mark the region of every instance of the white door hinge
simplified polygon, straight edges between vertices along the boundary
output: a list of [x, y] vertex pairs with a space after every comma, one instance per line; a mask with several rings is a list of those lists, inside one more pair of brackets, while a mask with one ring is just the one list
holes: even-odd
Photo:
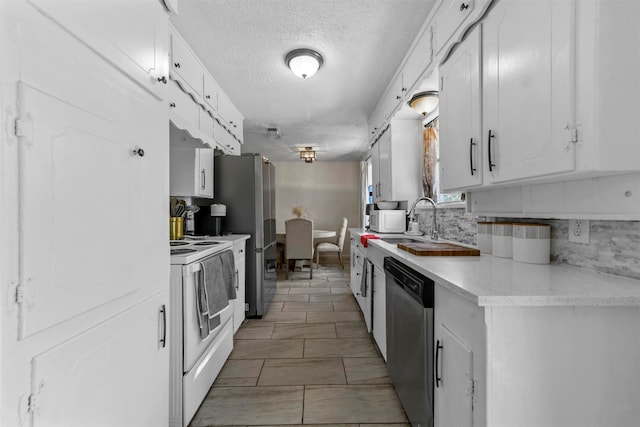
[[16, 118], [14, 124], [14, 135], [19, 138], [23, 138], [27, 146], [31, 146], [33, 137], [33, 119], [28, 112], [24, 118]]
[[36, 393], [31, 394], [28, 399], [27, 405], [27, 409], [28, 413], [37, 414], [41, 413], [40, 412], [39, 397], [41, 394], [44, 387], [44, 381], [42, 381], [39, 386], [38, 392]]
[[16, 304], [21, 304], [24, 300], [24, 289], [22, 285], [17, 285], [15, 291], [15, 300]]
[[570, 131], [571, 138], [571, 142], [576, 143], [578, 142], [578, 132], [577, 128], [572, 128]]
[[14, 135], [20, 137], [25, 136], [24, 133], [24, 124], [23, 120], [19, 119], [15, 119], [14, 126]]

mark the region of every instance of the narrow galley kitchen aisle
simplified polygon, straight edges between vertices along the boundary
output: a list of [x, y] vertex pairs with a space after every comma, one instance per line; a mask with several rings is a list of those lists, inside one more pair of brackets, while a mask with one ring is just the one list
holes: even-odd
[[386, 370], [383, 360], [368, 333], [360, 311], [348, 285], [349, 271], [347, 262], [343, 271], [334, 263], [314, 269], [314, 279], [309, 281], [309, 271], [290, 273], [287, 281], [283, 270], [278, 272], [277, 293], [269, 311], [263, 318], [246, 320], [235, 336], [234, 349], [204, 401], [190, 424], [191, 427], [220, 426], [302, 425], [361, 426], [410, 426]]

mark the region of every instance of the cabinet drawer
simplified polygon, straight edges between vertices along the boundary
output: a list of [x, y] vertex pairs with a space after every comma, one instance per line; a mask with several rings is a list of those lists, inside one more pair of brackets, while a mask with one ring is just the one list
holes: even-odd
[[188, 86], [184, 89], [193, 93], [202, 96], [203, 84], [203, 70], [196, 57], [191, 51], [187, 45], [175, 32], [171, 32], [170, 38], [171, 40], [171, 57], [170, 68], [171, 76], [175, 79]]
[[177, 115], [182, 122], [181, 127], [187, 127], [187, 130], [199, 130], [200, 107], [193, 99], [192, 97], [183, 91], [175, 81], [170, 81], [168, 85], [169, 96], [170, 116], [173, 114]]

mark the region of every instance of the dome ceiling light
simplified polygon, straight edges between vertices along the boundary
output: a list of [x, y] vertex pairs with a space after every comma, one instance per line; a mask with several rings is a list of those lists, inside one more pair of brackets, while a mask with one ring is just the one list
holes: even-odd
[[439, 95], [438, 91], [424, 91], [415, 94], [408, 103], [411, 108], [420, 114], [424, 116], [435, 110], [439, 102]]
[[303, 48], [301, 49], [296, 49], [288, 53], [285, 58], [285, 62], [294, 74], [304, 79], [312, 76], [319, 70], [323, 63], [323, 57], [317, 52], [310, 49]]

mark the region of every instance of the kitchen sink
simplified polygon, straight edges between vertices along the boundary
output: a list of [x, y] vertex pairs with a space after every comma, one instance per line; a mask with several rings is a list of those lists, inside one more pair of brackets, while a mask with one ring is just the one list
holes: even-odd
[[423, 240], [419, 240], [411, 238], [404, 237], [400, 237], [394, 238], [388, 237], [390, 238], [381, 238], [382, 241], [388, 243], [394, 244], [403, 243], [422, 243], [425, 241]]

